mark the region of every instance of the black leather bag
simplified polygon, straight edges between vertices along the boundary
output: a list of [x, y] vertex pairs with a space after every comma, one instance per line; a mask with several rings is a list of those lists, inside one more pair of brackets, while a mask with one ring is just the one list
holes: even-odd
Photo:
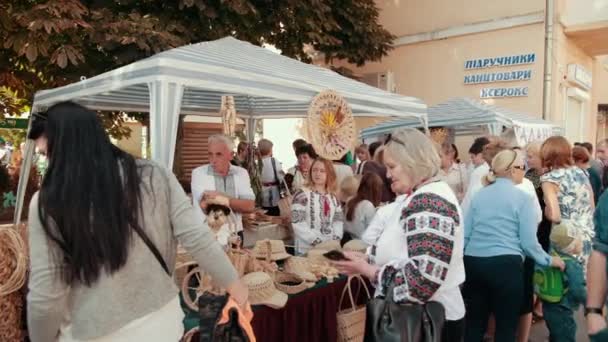
[[424, 304], [398, 304], [394, 302], [393, 295], [394, 283], [392, 282], [387, 291], [387, 296], [384, 298], [374, 298], [367, 305], [365, 338], [364, 342], [441, 342], [442, 332], [445, 322], [445, 310], [442, 304], [438, 302], [428, 302]]

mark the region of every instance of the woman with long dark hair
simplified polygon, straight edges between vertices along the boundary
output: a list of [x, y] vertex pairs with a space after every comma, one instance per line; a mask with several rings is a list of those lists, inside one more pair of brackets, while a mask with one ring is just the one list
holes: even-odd
[[239, 304], [246, 305], [248, 292], [238, 280], [235, 270], [210, 231], [198, 218], [189, 199], [172, 173], [154, 162], [137, 159], [112, 145], [95, 112], [70, 101], [51, 106], [45, 114], [36, 114], [28, 138], [35, 140], [37, 147], [49, 156], [49, 165], [39, 192], [31, 200], [29, 214], [29, 237], [31, 260], [27, 313], [30, 341], [80, 341], [84, 340], [107, 341], [179, 341], [183, 332], [183, 313], [180, 308], [178, 292], [172, 278], [178, 241], [213, 278], [217, 285], [224, 287]]

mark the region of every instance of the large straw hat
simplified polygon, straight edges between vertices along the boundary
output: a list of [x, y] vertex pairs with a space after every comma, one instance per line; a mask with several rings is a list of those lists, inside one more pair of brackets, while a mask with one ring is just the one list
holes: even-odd
[[275, 309], [279, 309], [284, 307], [288, 299], [288, 295], [277, 290], [272, 279], [268, 274], [261, 272], [254, 272], [246, 275], [242, 278], [242, 280], [248, 288], [249, 292], [249, 300], [252, 305], [265, 305]]
[[317, 278], [311, 271], [311, 266], [310, 262], [308, 258], [295, 256], [286, 260], [284, 267], [285, 271], [289, 273], [295, 274], [299, 276], [306, 281], [312, 282], [316, 282]]
[[270, 261], [274, 261], [286, 259], [292, 256], [286, 252], [285, 246], [283, 240], [272, 240], [264, 239], [266, 240], [257, 241], [253, 250], [255, 257], [259, 259], [265, 259], [269, 257]]
[[368, 246], [363, 241], [359, 240], [352, 240], [346, 243], [345, 243], [343, 247], [343, 251], [348, 251], [355, 252], [366, 253]]

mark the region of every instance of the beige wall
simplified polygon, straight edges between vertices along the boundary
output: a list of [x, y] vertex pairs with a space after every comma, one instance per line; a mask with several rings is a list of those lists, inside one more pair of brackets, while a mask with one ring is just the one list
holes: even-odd
[[569, 26], [572, 25], [577, 25], [588, 24], [608, 20], [608, 0], [561, 0], [560, 7], [561, 12], [560, 15], [560, 20], [565, 24]]
[[533, 13], [544, 10], [545, 0], [527, 0], [499, 1], [475, 0], [377, 0], [376, 3], [381, 12], [380, 21], [385, 27], [395, 35], [400, 36], [432, 31], [467, 24]]
[[[563, 32], [563, 27], [559, 24], [555, 26], [554, 35], [554, 54], [552, 92], [552, 99], [550, 113], [547, 119], [566, 127], [566, 119], [567, 93], [569, 88], [576, 88], [576, 85], [566, 80], [568, 71], [567, 68], [569, 64], [578, 64], [582, 66], [591, 73], [593, 70], [593, 58], [589, 56], [570, 39]], [[594, 110], [592, 105], [593, 99], [584, 103], [586, 115], [583, 120], [585, 138], [591, 141], [595, 140], [597, 105]], [[596, 80], [593, 80], [593, 87], [597, 87]], [[588, 92], [591, 98], [592, 92]]]
[[[539, 116], [542, 108], [542, 84], [544, 49], [544, 31], [542, 23], [520, 27], [421, 43], [399, 46], [379, 63], [369, 63], [355, 71], [360, 74], [387, 71], [393, 71], [398, 93], [418, 97], [429, 105], [433, 105], [454, 97], [468, 97], [479, 99], [481, 89], [487, 87], [506, 87], [529, 86], [529, 97], [492, 99], [490, 103]], [[464, 65], [466, 60], [479, 58], [507, 56], [536, 52], [536, 60], [534, 64], [509, 67], [499, 67], [466, 71]], [[464, 85], [464, 75], [492, 72], [519, 70], [532, 69], [532, 78], [528, 81], [503, 82], [475, 85]]]
[[141, 157], [142, 151], [142, 125], [138, 122], [134, 123], [125, 123], [124, 126], [131, 128], [131, 133], [129, 138], [125, 138], [117, 141], [116, 145], [127, 152], [137, 157]]
[[[480, 100], [480, 89], [485, 88], [512, 87], [529, 87], [528, 97], [486, 99], [485, 102], [538, 117], [542, 117], [543, 108], [545, 23], [538, 23], [473, 34], [468, 34], [398, 46], [380, 62], [367, 64], [361, 68], [350, 66], [358, 75], [389, 71], [393, 73], [397, 93], [420, 98], [430, 106], [454, 97], [468, 97]], [[463, 28], [467, 25], [545, 11], [545, 0], [498, 2], [474, 0], [446, 1], [442, 0], [376, 0], [381, 11], [380, 22], [397, 37], [457, 27]], [[565, 111], [567, 107], [567, 90], [577, 86], [566, 80], [568, 64], [579, 64], [593, 74], [593, 88], [588, 92], [591, 98], [583, 104], [585, 109], [583, 139], [594, 141], [597, 129], [597, 103], [608, 103], [608, 72], [602, 64], [580, 48], [573, 39], [565, 35], [561, 20], [567, 17], [578, 20], [586, 14], [578, 10], [584, 6], [572, 6], [575, 0], [557, 0], [555, 21], [550, 111], [546, 119], [561, 125], [565, 123]], [[535, 64], [472, 70], [465, 70], [464, 62], [471, 59], [536, 53]], [[492, 72], [523, 70], [532, 69], [531, 81], [499, 82], [476, 85], [464, 85], [464, 76]], [[362, 120], [357, 126], [361, 129], [373, 124], [372, 120]], [[458, 143], [465, 147], [470, 141], [459, 137]], [[587, 3], [593, 2], [594, 6], [607, 0], [583, 0]], [[461, 156], [467, 154], [463, 149]]]
[[595, 59], [593, 71], [593, 95], [596, 100], [597, 104], [608, 104], [608, 56], [602, 56]]

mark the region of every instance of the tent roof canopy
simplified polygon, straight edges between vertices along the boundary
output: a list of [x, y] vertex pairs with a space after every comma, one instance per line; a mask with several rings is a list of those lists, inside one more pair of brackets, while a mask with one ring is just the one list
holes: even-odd
[[179, 114], [195, 114], [218, 115], [222, 95], [234, 95], [237, 114], [242, 117], [265, 118], [305, 117], [312, 98], [323, 90], [334, 89], [347, 99], [355, 116], [384, 116], [425, 118], [426, 114], [426, 105], [418, 99], [387, 92], [342, 76], [328, 69], [300, 62], [267, 49], [228, 36], [218, 40], [199, 43], [172, 49], [97, 76], [55, 89], [40, 91], [35, 94], [34, 105], [45, 107], [64, 100], [73, 100], [94, 109], [150, 112], [150, 83], [155, 82], [168, 82], [184, 87]]
[[[524, 114], [512, 111], [496, 106], [490, 105], [468, 98], [453, 98], [445, 102], [428, 108], [428, 126], [431, 127], [449, 126], [458, 128], [465, 127], [498, 124], [506, 126], [539, 126], [550, 127], [554, 130], [560, 131], [560, 128], [550, 122]], [[398, 119], [390, 120], [362, 130], [361, 135], [362, 138], [368, 138], [388, 133], [397, 128], [406, 127], [421, 127], [420, 123], [415, 120], [407, 118], [400, 118]]]

